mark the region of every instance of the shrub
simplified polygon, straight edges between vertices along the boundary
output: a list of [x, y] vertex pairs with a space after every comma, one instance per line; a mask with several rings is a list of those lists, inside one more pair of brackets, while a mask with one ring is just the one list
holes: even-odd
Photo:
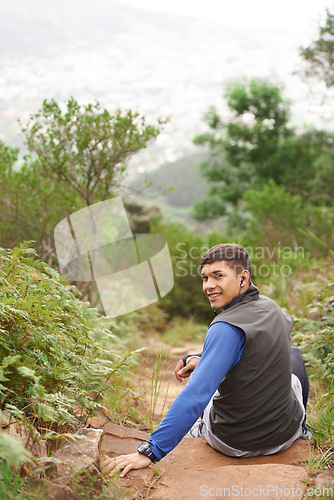
[[277, 185], [271, 178], [261, 191], [250, 189], [244, 193], [245, 209], [248, 214], [248, 226], [245, 233], [244, 238], [248, 245], [259, 245], [272, 249], [279, 246], [301, 247], [313, 257], [323, 256], [327, 254], [329, 246], [333, 245], [333, 232], [334, 212], [332, 208], [324, 207], [316, 207], [302, 199], [301, 195], [293, 195], [287, 192], [284, 187]]
[[167, 314], [169, 319], [175, 316], [190, 316], [208, 322], [212, 314], [210, 316], [210, 307], [203, 293], [201, 279], [198, 272], [201, 256], [208, 247], [205, 241], [199, 236], [187, 229], [185, 225], [181, 223], [169, 222], [165, 220], [163, 221], [156, 221], [151, 230], [153, 233], [163, 235], [167, 241], [172, 262], [174, 277], [174, 286], [171, 292], [169, 293], [159, 301], [159, 305]]
[[0, 257], [0, 417], [4, 409], [27, 425], [32, 424], [42, 433], [48, 421], [49, 428], [58, 431], [65, 425], [68, 431], [79, 424], [77, 414], [87, 416], [100, 405], [99, 396], [103, 391], [110, 388], [109, 380], [128, 365], [131, 355], [115, 360], [116, 353], [110, 354], [110, 342], [115, 346], [115, 340], [110, 331], [111, 319], [99, 317], [98, 310], [90, 307], [88, 302], [83, 302], [78, 299], [75, 287], [67, 285], [64, 278], [40, 261], [33, 250], [25, 243], [18, 247], [3, 253]]
[[298, 342], [308, 362], [313, 368], [312, 372], [316, 376], [321, 378], [327, 387], [333, 386], [334, 382], [334, 272], [332, 258], [330, 257], [319, 271], [318, 281], [312, 283], [300, 285], [299, 289], [300, 303], [304, 295], [307, 294], [308, 299], [306, 304], [300, 309], [294, 330], [294, 340]]

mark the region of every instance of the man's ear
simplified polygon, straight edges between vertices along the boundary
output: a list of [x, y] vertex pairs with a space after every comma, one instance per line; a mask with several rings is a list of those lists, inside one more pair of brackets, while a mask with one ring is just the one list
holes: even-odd
[[244, 286], [250, 282], [250, 274], [248, 270], [244, 269], [241, 274], [240, 282], [240, 286]]

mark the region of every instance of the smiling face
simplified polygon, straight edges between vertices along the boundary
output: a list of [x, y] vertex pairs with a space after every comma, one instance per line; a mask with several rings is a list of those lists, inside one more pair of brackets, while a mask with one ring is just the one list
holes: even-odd
[[240, 274], [236, 275], [234, 269], [228, 266], [227, 261], [217, 261], [212, 263], [208, 263], [204, 265], [201, 271], [201, 275], [203, 282], [203, 290], [210, 302], [211, 307], [215, 310], [220, 309], [224, 310], [234, 297], [247, 290], [249, 287], [250, 273], [245, 269], [243, 269]]

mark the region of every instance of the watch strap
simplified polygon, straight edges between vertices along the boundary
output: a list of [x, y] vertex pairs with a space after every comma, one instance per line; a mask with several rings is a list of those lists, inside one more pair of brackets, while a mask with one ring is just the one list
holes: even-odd
[[148, 458], [154, 463], [158, 460], [157, 459], [155, 455], [152, 451], [149, 443], [147, 442], [145, 442], [140, 444], [137, 451], [141, 454], [147, 457]]

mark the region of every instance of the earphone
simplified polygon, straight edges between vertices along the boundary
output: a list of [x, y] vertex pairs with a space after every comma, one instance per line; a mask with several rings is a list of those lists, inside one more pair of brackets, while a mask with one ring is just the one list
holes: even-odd
[[240, 284], [241, 284], [245, 281], [245, 277], [242, 277], [241, 280]]

